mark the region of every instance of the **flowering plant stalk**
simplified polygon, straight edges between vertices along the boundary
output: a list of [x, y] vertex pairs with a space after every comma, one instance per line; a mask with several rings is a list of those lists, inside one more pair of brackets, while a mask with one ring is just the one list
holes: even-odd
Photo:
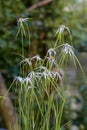
[[[60, 130], [66, 125], [62, 126], [61, 127], [61, 123], [64, 106], [66, 102], [66, 98], [65, 89], [62, 81], [63, 75], [63, 71], [59, 68], [64, 67], [61, 65], [65, 64], [66, 58], [69, 57], [72, 59], [76, 67], [76, 62], [78, 63], [81, 69], [84, 76], [85, 76], [85, 74], [76, 56], [75, 57], [74, 49], [70, 44], [66, 43], [64, 43], [64, 31], [67, 31], [69, 34], [71, 40], [71, 34], [69, 28], [64, 25], [62, 25], [57, 31], [55, 37], [56, 35], [57, 39], [54, 45], [54, 47], [49, 49], [44, 59], [43, 59], [38, 55], [34, 56], [34, 57], [23, 58], [23, 59], [20, 63], [22, 76], [16, 76], [10, 88], [14, 85], [14, 82], [17, 88], [18, 92], [18, 101], [17, 110], [18, 118], [17, 122], [16, 130]], [[23, 57], [24, 57], [23, 42], [23, 34], [26, 38], [25, 24], [30, 19], [26, 18], [24, 19], [22, 18], [18, 20], [18, 24], [19, 30], [17, 34], [18, 36], [21, 30], [22, 44], [22, 49]], [[57, 52], [59, 49], [60, 51], [60, 59], [58, 59]], [[17, 127], [20, 125], [20, 128]], [[29, 37], [30, 39], [30, 35], [29, 33]], [[28, 26], [27, 29], [28, 31]]]

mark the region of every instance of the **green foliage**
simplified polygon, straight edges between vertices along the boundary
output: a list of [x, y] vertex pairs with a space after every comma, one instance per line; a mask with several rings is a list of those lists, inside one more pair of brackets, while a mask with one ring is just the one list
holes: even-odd
[[[19, 73], [19, 66], [17, 66], [18, 62], [20, 62], [21, 47], [20, 36], [19, 34], [18, 38], [16, 38], [17, 30], [18, 30], [17, 26], [17, 22], [18, 18], [22, 17], [26, 18], [24, 17], [32, 18], [32, 24], [30, 21], [29, 26], [29, 28], [31, 32], [31, 43], [32, 43], [30, 47], [31, 53], [30, 51], [31, 56], [37, 54], [37, 53], [41, 55], [41, 57], [44, 57], [48, 48], [54, 45], [55, 36], [56, 28], [63, 24], [67, 26], [71, 29], [72, 37], [73, 37], [72, 42], [73, 43], [75, 48], [76, 48], [80, 51], [87, 51], [87, 37], [86, 35], [87, 31], [86, 26], [87, 16], [86, 18], [87, 10], [87, 3], [82, 3], [76, 2], [79, 0], [68, 0], [70, 1], [64, 0], [55, 0], [51, 3], [50, 4], [34, 10], [30, 11], [27, 12], [26, 9], [30, 7], [33, 4], [40, 2], [40, 0], [25, 0], [27, 1], [19, 0], [11, 1], [13, 0], [4, 1], [6, 0], [1, 0], [0, 3], [0, 71], [4, 73], [6, 78], [7, 79], [13, 75], [18, 75]], [[81, 118], [82, 116], [84, 126], [86, 126], [87, 122], [85, 116], [87, 109], [85, 104], [86, 98], [85, 92], [86, 88], [85, 88], [84, 92], [81, 92], [84, 101], [83, 108], [81, 111]], [[29, 55], [28, 48], [28, 42], [24, 37], [24, 44], [25, 56], [28, 57]], [[66, 36], [65, 42], [67, 42], [70, 40], [67, 36], [67, 32], [65, 32], [64, 36]], [[8, 86], [11, 79], [7, 80]], [[78, 119], [75, 120], [78, 121]], [[85, 87], [80, 87], [83, 88]]]
[[[55, 43], [54, 42], [54, 47], [49, 49], [47, 52], [47, 53], [43, 60], [39, 55], [37, 55], [33, 57], [24, 58], [24, 52], [23, 47], [24, 43], [23, 36], [27, 37], [26, 36], [25, 23], [30, 19], [26, 18], [20, 18], [18, 21], [18, 23], [19, 29], [17, 34], [21, 33], [22, 45], [22, 51], [23, 59], [20, 64], [22, 69], [21, 73], [22, 75], [22, 77], [19, 76], [15, 78], [12, 84], [13, 84], [15, 80], [16, 82], [18, 93], [18, 105], [17, 109], [18, 119], [18, 126], [21, 126], [22, 129], [27, 130], [33, 129], [40, 130], [44, 130], [44, 129], [48, 130], [52, 129], [53, 130], [59, 130], [65, 126], [60, 125], [62, 124], [61, 123], [63, 112], [64, 106], [66, 102], [66, 95], [64, 86], [59, 84], [62, 83], [62, 79], [63, 73], [61, 72], [59, 67], [62, 67], [67, 56], [68, 56], [74, 60], [74, 58], [76, 59], [72, 46], [66, 43], [67, 44], [62, 43], [62, 35], [66, 28], [66, 31], [70, 33], [70, 31], [68, 27], [64, 26], [60, 26], [56, 33], [57, 39]], [[60, 48], [60, 52], [61, 55], [59, 60], [57, 60], [57, 52]], [[53, 70], [55, 66], [55, 71]], [[11, 84], [11, 86], [9, 89], [13, 86]], [[61, 50], [60, 46], [61, 47], [63, 48]], [[19, 128], [15, 128], [17, 129], [19, 130]], [[68, 34], [70, 35], [69, 37], [72, 35]], [[60, 38], [61, 36], [61, 40]]]
[[[20, 124], [22, 129], [27, 129], [25, 130], [32, 129], [40, 129], [44, 130], [45, 129], [49, 130], [50, 129], [55, 130], [59, 130], [66, 127], [65, 126], [69, 123], [62, 122], [65, 124], [63, 126], [61, 125], [63, 112], [64, 106], [66, 102], [66, 94], [65, 87], [63, 86], [58, 86], [61, 81], [61, 73], [58, 72], [59, 68], [65, 66], [65, 61], [67, 61], [67, 56], [69, 60], [69, 56], [70, 57], [74, 63], [75, 67], [77, 67], [77, 62], [80, 68], [85, 80], [87, 80], [85, 76], [85, 74], [81, 65], [77, 57], [75, 56], [73, 47], [67, 43], [65, 43], [65, 37], [64, 32], [67, 32], [68, 34], [69, 39], [72, 45], [72, 40], [70, 31], [68, 27], [64, 25], [60, 26], [56, 32], [57, 41], [55, 42], [53, 48], [49, 49], [46, 55], [43, 60], [39, 55], [32, 57], [24, 58], [24, 47], [23, 49], [24, 43], [24, 37], [26, 38], [27, 33], [26, 32], [25, 24], [27, 23], [29, 19], [27, 18], [20, 18], [18, 21], [18, 25], [19, 29], [17, 35], [21, 34], [22, 50], [23, 59], [20, 64], [22, 68], [22, 69], [21, 73], [22, 77], [19, 76], [15, 78], [16, 83], [18, 91], [18, 105], [17, 109], [18, 115], [18, 124]], [[60, 57], [57, 61], [57, 55], [60, 55]], [[52, 72], [52, 70], [55, 66], [56, 70]], [[28, 31], [28, 27], [27, 25], [27, 29]], [[15, 128], [17, 129], [19, 130], [19, 128]], [[27, 40], [30, 40], [30, 36], [29, 39]], [[59, 52], [61, 53], [56, 53]]]

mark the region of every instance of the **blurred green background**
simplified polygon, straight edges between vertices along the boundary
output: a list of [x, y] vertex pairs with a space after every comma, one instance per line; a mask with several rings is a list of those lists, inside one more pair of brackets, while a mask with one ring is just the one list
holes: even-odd
[[[36, 54], [39, 54], [42, 58], [46, 53], [46, 52], [54, 43], [55, 39], [54, 35], [60, 25], [65, 25], [70, 28], [72, 36], [73, 40], [72, 38], [73, 45], [76, 50], [75, 49], [76, 54], [80, 61], [87, 75], [87, 1], [85, 0], [52, 0], [49, 4], [43, 5], [34, 9], [29, 10], [29, 8], [36, 4], [40, 2], [42, 2], [42, 0], [10, 0], [6, 1], [4, 0], [0, 0], [0, 71], [3, 75], [6, 81], [7, 87], [8, 88], [12, 81], [14, 75], [19, 75], [19, 62], [21, 61], [21, 57], [16, 54], [21, 54], [21, 42], [20, 37], [19, 35], [16, 39], [16, 35], [18, 30], [17, 23], [17, 21], [20, 17], [27, 18], [25, 17], [32, 18], [29, 23], [29, 27], [31, 39], [30, 54], [32, 56]], [[69, 64], [65, 71], [66, 77], [64, 80], [66, 85], [70, 85], [70, 88], [68, 93], [69, 99], [68, 103], [66, 104], [65, 111], [63, 115], [63, 119], [62, 123], [64, 124], [70, 120], [72, 120], [71, 124], [66, 125], [66, 129], [73, 130], [87, 130], [87, 84], [85, 84], [83, 76], [79, 68], [76, 70], [74, 66], [70, 63]], [[24, 39], [24, 44], [25, 56], [28, 57], [29, 55], [28, 51], [29, 41], [28, 41]], [[68, 42], [67, 37], [65, 42]]]

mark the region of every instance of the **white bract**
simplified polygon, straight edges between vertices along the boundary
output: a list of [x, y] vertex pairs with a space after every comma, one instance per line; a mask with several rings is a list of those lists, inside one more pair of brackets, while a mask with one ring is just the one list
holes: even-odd
[[20, 77], [21, 76], [16, 76], [15, 79], [15, 81], [20, 81], [18, 82], [23, 83], [24, 78]]
[[53, 76], [51, 75], [51, 71], [47, 69], [45, 72], [49, 75], [47, 76], [51, 76], [49, 77]]
[[58, 27], [58, 31], [57, 29], [56, 34], [60, 34], [64, 32], [65, 28], [70, 34], [70, 32], [69, 28], [64, 25], [61, 25], [59, 29]]
[[38, 88], [34, 86], [32, 87], [33, 86], [28, 86], [28, 90], [31, 88]]
[[24, 78], [23, 83], [26, 83], [28, 85], [29, 82], [31, 85], [31, 79], [29, 77], [25, 77], [27, 78]]
[[30, 19], [28, 18], [19, 18], [18, 21], [18, 25], [19, 27], [22, 23], [27, 21], [28, 20]]
[[46, 72], [43, 72], [42, 75], [43, 75], [45, 79], [49, 76], [48, 75]]
[[57, 78], [61, 79], [62, 78], [59, 73], [60, 72], [53, 72], [54, 79], [55, 78], [59, 77]]
[[65, 27], [65, 25], [61, 25], [59, 29], [58, 27], [58, 31], [57, 29], [56, 34], [61, 33], [64, 31]]
[[41, 59], [39, 55], [35, 55], [37, 56], [32, 57], [32, 59], [36, 59], [38, 61], [42, 61], [42, 57]]
[[31, 87], [32, 89], [32, 86], [28, 86], [28, 91]]
[[32, 79], [36, 77], [36, 75], [34, 71], [33, 71], [29, 73], [28, 76], [31, 80]]
[[51, 72], [51, 71], [47, 69], [43, 71], [42, 74], [46, 80], [47, 76], [48, 78], [51, 77], [52, 77]]
[[74, 55], [73, 47], [71, 46], [67, 43], [65, 44], [64, 45], [62, 49], [62, 53], [63, 52], [70, 55], [72, 58]]
[[45, 71], [43, 70], [47, 70], [47, 68], [43, 66], [38, 66], [40, 67], [35, 68], [41, 71], [41, 70]]
[[53, 58], [55, 57], [50, 56], [52, 57], [47, 57], [45, 58], [49, 60], [48, 61], [51, 65], [51, 63], [56, 65], [57, 64], [55, 59]]
[[48, 56], [56, 55], [56, 51], [52, 48], [50, 49], [49, 49], [47, 53], [50, 55]]
[[27, 65], [32, 65], [32, 61], [31, 63], [30, 58], [26, 58], [20, 62], [20, 64], [25, 63], [29, 64]]

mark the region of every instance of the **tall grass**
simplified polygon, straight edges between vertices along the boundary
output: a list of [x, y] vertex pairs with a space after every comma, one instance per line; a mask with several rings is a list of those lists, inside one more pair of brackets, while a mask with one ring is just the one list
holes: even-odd
[[[63, 72], [59, 69], [64, 65], [68, 58], [69, 57], [71, 58], [75, 65], [76, 67], [76, 62], [78, 63], [80, 67], [85, 78], [86, 79], [85, 73], [84, 72], [79, 61], [75, 55], [74, 50], [72, 46], [72, 40], [71, 33], [69, 29], [69, 28], [64, 25], [62, 25], [57, 31], [55, 35], [56, 36], [56, 40], [54, 44], [54, 47], [49, 49], [44, 59], [42, 59], [39, 55], [32, 57], [24, 58], [23, 59], [20, 64], [22, 76], [18, 76], [14, 78], [13, 85], [15, 81], [15, 83], [18, 91], [18, 100], [17, 113], [18, 115], [17, 126], [20, 126], [20, 128], [17, 127], [16, 130], [62, 130], [67, 123], [63, 126], [61, 126], [62, 116], [64, 108], [64, 106], [66, 102], [66, 95], [64, 86], [62, 82]], [[22, 52], [23, 58], [24, 56], [24, 51], [23, 47], [24, 41], [24, 36], [26, 39], [26, 33], [25, 24], [30, 19], [26, 18], [25, 19], [21, 18], [20, 20], [19, 18], [18, 25], [19, 29], [17, 35], [21, 34], [22, 46]], [[67, 31], [67, 35], [69, 35], [71, 44], [65, 43], [64, 36], [64, 32]], [[57, 55], [58, 50], [60, 53], [60, 59], [58, 59], [58, 53]], [[29, 36], [29, 41], [30, 39], [30, 35], [27, 27], [28, 34]], [[56, 68], [55, 70], [53, 69]]]

